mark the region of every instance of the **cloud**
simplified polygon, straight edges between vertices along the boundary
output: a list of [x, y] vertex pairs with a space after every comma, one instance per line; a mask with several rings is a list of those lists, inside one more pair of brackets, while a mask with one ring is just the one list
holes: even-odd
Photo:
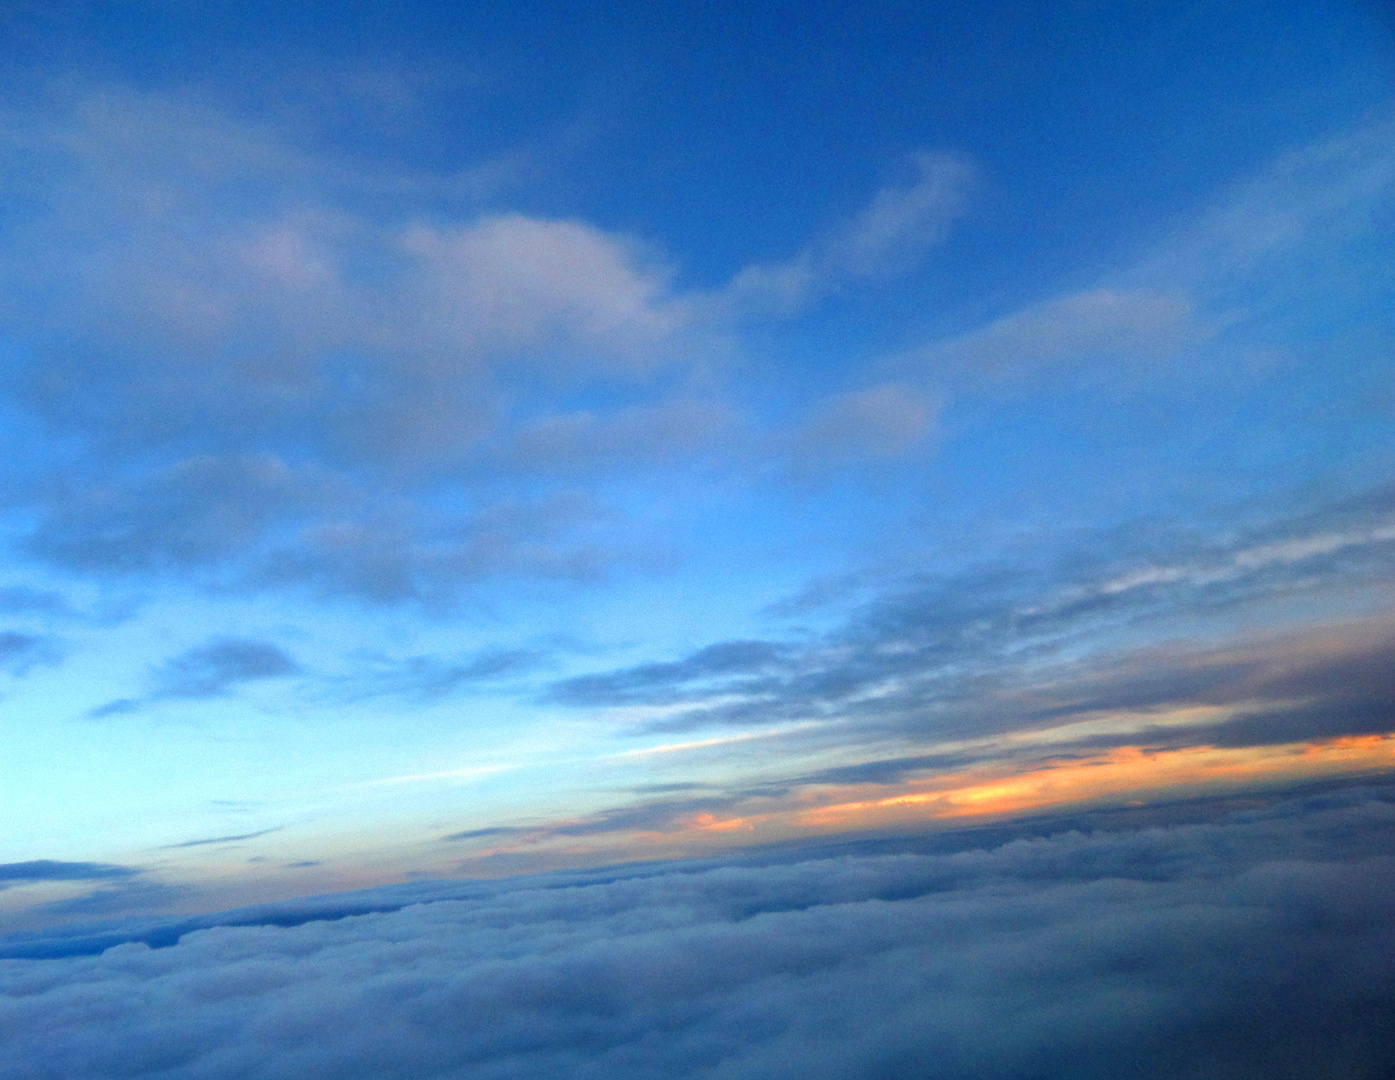
[[549, 700], [575, 705], [613, 705], [635, 703], [663, 703], [683, 699], [696, 686], [702, 694], [713, 682], [759, 675], [786, 666], [786, 647], [770, 642], [746, 640], [718, 642], [704, 647], [681, 661], [647, 664], [609, 673], [578, 676], [554, 683], [548, 693]]
[[48, 513], [28, 540], [31, 551], [45, 560], [72, 568], [117, 573], [188, 570], [216, 566], [235, 554], [256, 546], [270, 529], [332, 504], [331, 481], [314, 468], [294, 468], [272, 455], [198, 455], [154, 472], [62, 493], [51, 499]]
[[1206, 336], [1185, 295], [1101, 288], [1057, 298], [1003, 317], [983, 327], [901, 357], [898, 362], [936, 376], [952, 375], [991, 379], [1022, 378], [1046, 369], [1055, 374], [1108, 360], [1122, 361], [1159, 360]]
[[593, 498], [582, 491], [557, 491], [535, 501], [502, 498], [462, 515], [438, 513], [404, 502], [361, 517], [332, 518], [313, 524], [297, 534], [292, 542], [272, 547], [260, 566], [254, 564], [243, 581], [261, 587], [307, 585], [327, 595], [347, 595], [375, 603], [419, 602], [429, 607], [448, 608], [463, 584], [494, 576], [531, 576], [578, 581], [596, 579], [619, 556], [592, 531], [608, 516]]
[[[1231, 295], [1238, 283], [1264, 277], [1291, 288], [1310, 302], [1313, 291], [1332, 285], [1344, 289], [1367, 285], [1330, 265], [1324, 274], [1313, 275], [1303, 260], [1292, 260], [1293, 254], [1304, 249], [1330, 257], [1333, 248], [1370, 231], [1395, 187], [1395, 117], [1388, 107], [1376, 111], [1365, 123], [1292, 150], [1229, 191], [1196, 221], [1171, 236], [1133, 272], [1134, 277], [1185, 282], [1188, 288], [1206, 298]], [[1352, 269], [1363, 272], [1360, 252], [1346, 251]]]
[[113, 916], [171, 907], [182, 902], [187, 903], [195, 892], [186, 886], [146, 881], [120, 882], [116, 887], [99, 889], [79, 896], [44, 904], [41, 910], [48, 917], [73, 918], [87, 918]]
[[433, 701], [474, 685], [489, 684], [532, 671], [545, 660], [547, 653], [531, 649], [489, 649], [452, 662], [439, 656], [422, 655], [395, 660], [386, 657], [360, 659], [356, 673], [344, 678], [330, 696], [340, 700], [355, 701], [382, 696], [400, 697], [422, 701]]
[[425, 326], [447, 344], [479, 348], [538, 347], [559, 337], [600, 351], [605, 364], [626, 373], [643, 373], [656, 362], [657, 346], [688, 321], [683, 305], [669, 296], [661, 271], [642, 267], [638, 247], [581, 222], [542, 220], [511, 214], [485, 218], [448, 232], [418, 224], [405, 231], [397, 242], [420, 268], [404, 292], [409, 298], [424, 294], [430, 307], [420, 313]]
[[193, 847], [225, 844], [253, 839], [279, 831], [281, 827], [276, 827], [250, 833], [194, 840], [165, 846], [162, 850], [173, 850]]
[[1203, 808], [1133, 826], [1107, 817], [833, 848], [801, 848], [731, 860], [659, 864], [488, 882], [424, 882], [141, 928], [122, 946], [85, 956], [121, 934], [11, 939], [4, 951], [51, 958], [0, 961], [6, 1040], [0, 1046], [0, 1069], [20, 1080], [42, 1076], [297, 1077], [309, 1075], [707, 1077], [999, 1076], [1003, 1078], [1222, 1075], [1234, 1078], [1340, 1076], [1379, 1080], [1389, 1067], [1395, 986], [1395, 865], [1389, 855], [1395, 820], [1389, 788], [1366, 788]]
[[[46, 429], [21, 502], [35, 525], [22, 548], [50, 565], [102, 578], [176, 575], [227, 589], [299, 587], [381, 603], [425, 598], [447, 605], [465, 583], [493, 576], [588, 577], [612, 554], [563, 534], [603, 510], [557, 481], [580, 469], [622, 471], [638, 460], [666, 460], [715, 445], [731, 414], [718, 394], [694, 400], [656, 377], [702, 363], [690, 302], [673, 289], [665, 260], [639, 241], [578, 221], [485, 210], [458, 195], [442, 213], [439, 177], [391, 177], [294, 146], [275, 123], [218, 110], [191, 93], [157, 93], [71, 83], [0, 113], [0, 139], [37, 168], [6, 175], [7, 191], [27, 214], [6, 218], [7, 244], [0, 268], [8, 322], [20, 332], [0, 374], [4, 396]], [[559, 409], [559, 398], [585, 390], [592, 405], [584, 412]]]
[[939, 241], [962, 213], [976, 172], [967, 161], [954, 155], [923, 152], [910, 157], [911, 182], [887, 187], [877, 193], [870, 204], [824, 238], [785, 263], [747, 266], [729, 284], [721, 300], [739, 311], [791, 314], [846, 281], [884, 276], [911, 269], [929, 247]]
[[[222, 439], [313, 443], [322, 460], [457, 459], [494, 421], [492, 406], [503, 385], [522, 377], [565, 387], [648, 374], [667, 357], [665, 343], [690, 321], [683, 301], [669, 288], [667, 269], [639, 243], [580, 222], [458, 208], [455, 221], [411, 220], [418, 201], [404, 191], [389, 215], [367, 207], [361, 193], [343, 190], [354, 172], [289, 146], [276, 130], [175, 96], [117, 91], [93, 91], [30, 116], [10, 116], [10, 140], [49, 157], [46, 185], [24, 193], [43, 210], [14, 231], [11, 260], [0, 262], [0, 278], [24, 276], [28, 284], [12, 296], [42, 299], [17, 313], [31, 329], [51, 324], [55, 339], [13, 383], [51, 422], [98, 440], [145, 443], [201, 433], [216, 418]], [[47, 251], [92, 251], [93, 258], [53, 261]]]
[[1260, 336], [1265, 348], [1274, 347], [1274, 326], [1284, 325], [1292, 342], [1302, 342], [1309, 332], [1292, 321], [1295, 313], [1314, 312], [1325, 298], [1348, 310], [1357, 295], [1379, 308], [1387, 298], [1381, 290], [1385, 255], [1366, 243], [1395, 186], [1395, 154], [1391, 150], [1395, 122], [1386, 110], [1352, 129], [1293, 150], [1220, 193], [1213, 205], [1166, 236], [1131, 267], [1111, 274], [1094, 287], [1034, 302], [961, 334], [901, 353], [888, 366], [907, 380], [928, 379], [982, 392], [992, 384], [1088, 379], [1095, 383], [1127, 380], [1132, 386], [1161, 372], [1197, 371], [1243, 372], [1256, 358], [1234, 349], [1201, 351], [1207, 345], [1235, 346], [1222, 340], [1228, 332], [1267, 316], [1270, 328]]
[[447, 605], [462, 583], [507, 573], [581, 579], [596, 574], [609, 556], [575, 534], [604, 516], [593, 499], [575, 491], [556, 491], [531, 502], [501, 497], [459, 512], [425, 507], [411, 497], [310, 465], [292, 466], [272, 454], [195, 456], [165, 467], [96, 484], [92, 479], [57, 486], [46, 498], [46, 512], [26, 542], [28, 553], [61, 568], [113, 577], [181, 576], [225, 588], [252, 590], [294, 587], [381, 603], [431, 599]]
[[142, 706], [142, 701], [132, 698], [119, 698], [90, 709], [85, 715], [87, 719], [104, 719], [112, 716], [127, 715], [138, 712]]
[[654, 405], [643, 405], [601, 413], [589, 410], [544, 415], [531, 420], [504, 439], [495, 456], [496, 463], [505, 469], [531, 473], [571, 474], [605, 468], [623, 457], [635, 470], [647, 464], [667, 464], [701, 452], [719, 450], [742, 436], [740, 418], [736, 411], [724, 403], [708, 400], [678, 399]]
[[42, 881], [81, 881], [128, 877], [140, 873], [139, 870], [114, 864], [87, 862], [67, 862], [48, 860], [36, 860], [25, 862], [0, 864], [0, 882], [9, 884]]
[[190, 650], [167, 661], [155, 671], [152, 697], [158, 699], [199, 699], [220, 696], [242, 683], [287, 677], [301, 672], [300, 666], [276, 646], [266, 642], [238, 639], [220, 639]]
[[[899, 733], [919, 740], [968, 738], [1053, 724], [1103, 711], [1176, 708], [1199, 703], [1282, 711], [1311, 700], [1325, 702], [1339, 715], [1367, 717], [1350, 733], [1364, 731], [1390, 699], [1379, 672], [1391, 662], [1389, 636], [1382, 621], [1321, 624], [1314, 598], [1329, 597], [1333, 620], [1366, 609], [1357, 593], [1388, 577], [1395, 562], [1390, 492], [1380, 488], [1355, 499], [1326, 505], [1233, 536], [1115, 529], [1079, 539], [1074, 552], [1017, 552], [946, 576], [912, 575], [852, 609], [841, 624], [814, 638], [719, 642], [679, 660], [574, 676], [552, 685], [547, 700], [584, 708], [649, 707], [653, 714], [635, 722], [641, 733], [807, 722], [837, 726], [847, 745]], [[1153, 647], [1183, 624], [1193, 639], [1213, 620], [1229, 624], [1238, 615], [1299, 604], [1312, 630], [1274, 628], [1275, 639], [1255, 645], [1222, 644], [1229, 630], [1190, 650]]]
[[800, 464], [825, 463], [829, 464], [854, 463], [902, 457], [926, 439], [935, 424], [937, 405], [919, 391], [901, 384], [887, 383], [865, 389], [836, 395], [820, 403], [794, 435], [794, 458]]
[[0, 635], [0, 669], [12, 675], [22, 676], [38, 664], [53, 663], [59, 659], [59, 653], [53, 642], [47, 638], [14, 631], [2, 631]]
[[37, 613], [60, 616], [73, 614], [72, 609], [62, 595], [54, 591], [34, 589], [26, 586], [11, 586], [0, 588], [0, 613], [10, 614]]

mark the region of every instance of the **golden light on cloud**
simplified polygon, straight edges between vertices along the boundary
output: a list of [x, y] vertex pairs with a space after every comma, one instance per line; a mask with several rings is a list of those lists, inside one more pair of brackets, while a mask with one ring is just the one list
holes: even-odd
[[[1395, 733], [1241, 748], [1202, 746], [1163, 750], [1128, 745], [1083, 757], [1040, 759], [1028, 765], [1004, 760], [902, 783], [810, 786], [776, 795], [758, 795], [666, 818], [659, 805], [651, 823], [612, 827], [585, 819], [543, 823], [471, 851], [468, 865], [471, 873], [523, 872], [567, 866], [703, 855], [731, 848], [820, 837], [884, 831], [909, 832], [1007, 816], [1020, 816], [1066, 808], [1132, 804], [1231, 793], [1263, 787], [1395, 769]], [[487, 859], [513, 859], [502, 871], [488, 866]]]
[[1083, 759], [1049, 762], [1025, 772], [993, 776], [981, 769], [969, 774], [949, 774], [913, 783], [913, 790], [862, 800], [837, 803], [808, 810], [799, 815], [802, 824], [815, 829], [854, 829], [926, 820], [1019, 813], [1130, 796], [1150, 797], [1188, 795], [1237, 786], [1308, 779], [1395, 766], [1395, 735], [1372, 735], [1311, 742], [1236, 749], [1205, 746], [1168, 750], [1122, 747]]

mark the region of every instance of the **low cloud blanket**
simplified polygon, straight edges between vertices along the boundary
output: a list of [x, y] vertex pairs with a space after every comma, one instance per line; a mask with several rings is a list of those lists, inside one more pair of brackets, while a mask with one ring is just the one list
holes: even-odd
[[1390, 1078], [1395, 1053], [1395, 786], [1373, 785], [1227, 806], [1223, 812], [1154, 814], [1148, 827], [1089, 817], [1061, 832], [1038, 825], [944, 836], [482, 882], [424, 882], [261, 910], [262, 926], [235, 912], [158, 949], [133, 939], [98, 954], [0, 960], [0, 1075], [17, 1080], [128, 1077], [192, 1080], [354, 1078], [828, 1078], [1049, 1078], [1053, 1077]]

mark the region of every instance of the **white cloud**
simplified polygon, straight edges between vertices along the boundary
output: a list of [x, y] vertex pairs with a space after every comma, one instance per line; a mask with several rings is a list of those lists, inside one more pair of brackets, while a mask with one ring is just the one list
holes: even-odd
[[[1311, 288], [1311, 278], [1300, 259], [1284, 266], [1300, 249], [1321, 250], [1324, 246], [1378, 230], [1380, 217], [1395, 190], [1395, 117], [1388, 113], [1344, 133], [1294, 149], [1230, 191], [1195, 222], [1178, 232], [1138, 267], [1132, 276], [1138, 279], [1174, 281], [1209, 296], [1235, 286], [1236, 282], [1260, 273], [1299, 271], [1301, 288]], [[1337, 277], [1341, 266], [1324, 267], [1324, 276]]]
[[975, 171], [963, 158], [945, 154], [919, 153], [910, 160], [915, 176], [909, 184], [890, 186], [878, 192], [869, 205], [822, 240], [783, 263], [750, 265], [733, 277], [720, 300], [738, 312], [792, 314], [827, 291], [850, 279], [871, 278], [905, 271], [913, 266], [933, 244], [941, 240], [954, 221], [962, 214]]
[[[670, 290], [666, 268], [635, 242], [583, 223], [511, 213], [485, 214], [465, 203], [443, 222], [402, 225], [397, 219], [416, 202], [405, 192], [385, 214], [352, 180], [347, 168], [289, 147], [277, 131], [168, 96], [95, 91], [36, 114], [6, 117], [9, 145], [38, 154], [46, 164], [43, 186], [11, 181], [38, 212], [12, 225], [0, 272], [24, 322], [93, 348], [123, 347], [130, 376], [156, 390], [174, 380], [207, 386], [209, 367], [273, 358], [284, 391], [308, 398], [324, 392], [314, 367], [331, 351], [351, 350], [381, 379], [405, 378], [396, 392], [439, 398], [443, 381], [463, 381], [478, 390], [487, 373], [500, 374], [528, 352], [527, 368], [567, 383], [645, 374], [667, 358], [665, 342], [691, 321], [686, 304]], [[221, 395], [239, 387], [222, 379]]]
[[498, 457], [509, 467], [528, 470], [569, 472], [588, 469], [621, 458], [633, 465], [659, 462], [743, 440], [737, 411], [719, 401], [688, 398], [679, 398], [658, 404], [635, 406], [603, 413], [588, 410], [541, 416], [516, 430], [501, 449]]
[[926, 248], [942, 239], [951, 224], [962, 213], [968, 190], [974, 178], [974, 169], [961, 158], [945, 154], [919, 153], [910, 160], [915, 174], [911, 184], [884, 188], [878, 192], [870, 204], [834, 234], [816, 258], [830, 272], [842, 272], [855, 277], [870, 277], [903, 269], [920, 258]]
[[661, 272], [642, 267], [631, 246], [584, 223], [542, 220], [513, 214], [486, 218], [450, 231], [415, 225], [400, 236], [402, 250], [415, 260], [418, 273], [402, 285], [402, 300], [417, 300], [416, 312], [425, 325], [440, 332], [442, 344], [468, 348], [476, 345], [524, 347], [541, 345], [556, 337], [613, 354], [622, 368], [649, 369], [657, 360], [656, 348], [687, 321], [683, 305], [669, 295]]
[[1287, 567], [1325, 556], [1336, 555], [1360, 549], [1375, 549], [1395, 540], [1395, 524], [1383, 523], [1341, 532], [1330, 532], [1288, 537], [1272, 542], [1245, 546], [1201, 560], [1173, 565], [1150, 565], [1138, 568], [1100, 584], [1095, 590], [1102, 595], [1112, 595], [1157, 585], [1172, 585], [1182, 583], [1192, 586], [1206, 586], [1234, 580], [1266, 569]]
[[936, 404], [911, 387], [894, 383], [886, 383], [866, 389], [832, 396], [819, 404], [795, 436], [795, 458], [805, 463], [848, 463], [901, 457], [923, 441], [934, 427]]
[[[728, 411], [714, 391], [702, 405], [649, 380], [662, 368], [681, 369], [702, 351], [677, 346], [693, 324], [691, 305], [671, 287], [667, 266], [638, 242], [577, 221], [487, 211], [408, 175], [382, 200], [384, 177], [296, 146], [274, 125], [235, 116], [176, 94], [68, 87], [43, 106], [0, 114], [7, 149], [22, 150], [43, 167], [4, 178], [26, 213], [6, 218], [7, 242], [0, 256], [0, 301], [24, 336], [6, 388], [87, 456], [38, 492], [31, 551], [85, 573], [205, 569], [225, 583], [313, 581], [328, 589], [379, 598], [414, 596], [492, 574], [592, 575], [607, 557], [589, 544], [566, 544], [559, 534], [600, 512], [570, 491], [464, 493], [450, 513], [438, 509], [442, 479], [571, 472], [581, 454], [590, 468], [628, 468], [638, 447], [652, 459], [707, 446]], [[558, 396], [585, 389], [600, 400], [591, 410], [533, 422]]]
[[1029, 375], [1045, 369], [1060, 372], [1104, 359], [1157, 360], [1202, 336], [1188, 299], [1177, 293], [1097, 289], [1062, 297], [1015, 312], [978, 329], [902, 356], [901, 362], [918, 368], [928, 374], [1007, 378]]
[[[943, 380], [1019, 380], [1037, 376], [1126, 378], [1134, 383], [1151, 372], [1181, 369], [1178, 358], [1252, 318], [1258, 309], [1290, 314], [1313, 310], [1313, 291], [1327, 288], [1334, 297], [1367, 293], [1383, 279], [1384, 258], [1363, 253], [1361, 238], [1373, 236], [1395, 185], [1395, 122], [1385, 115], [1345, 133], [1295, 149], [1223, 192], [1213, 205], [1163, 239], [1137, 263], [1106, 278], [1098, 286], [1027, 305], [965, 333], [902, 353], [893, 361], [898, 370]], [[1203, 362], [1207, 370], [1244, 371], [1256, 357], [1233, 346], [1227, 352], [1207, 351]]]

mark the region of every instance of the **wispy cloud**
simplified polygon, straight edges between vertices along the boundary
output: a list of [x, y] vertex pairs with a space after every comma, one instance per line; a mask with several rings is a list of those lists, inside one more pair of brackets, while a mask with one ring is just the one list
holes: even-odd
[[[953, 576], [912, 579], [855, 608], [843, 624], [814, 639], [720, 642], [673, 661], [576, 676], [552, 684], [548, 700], [573, 707], [650, 709], [635, 729], [646, 733], [714, 730], [713, 746], [728, 738], [722, 729], [825, 727], [844, 749], [900, 742], [892, 761], [961, 759], [1014, 753], [999, 738], [1014, 731], [1062, 727], [1112, 713], [1119, 727], [1070, 735], [1083, 747], [1112, 745], [1115, 735], [1172, 745], [1261, 745], [1395, 730], [1395, 702], [1380, 674], [1392, 661], [1389, 629], [1377, 614], [1363, 622], [1362, 590], [1389, 575], [1395, 550], [1387, 492], [1381, 490], [1251, 531], [1242, 537], [1098, 537], [1082, 548], [1069, 571], [1025, 559], [986, 564]], [[1288, 610], [1265, 643], [1227, 643], [1236, 623]], [[1165, 730], [1162, 712], [1216, 706], [1228, 712]], [[1180, 624], [1211, 639], [1192, 648], [1165, 645]], [[1313, 605], [1325, 596], [1327, 623]], [[955, 744], [983, 736], [985, 745]]]
[[792, 314], [849, 280], [881, 277], [911, 268], [963, 213], [976, 171], [962, 156], [922, 152], [909, 158], [910, 182], [884, 187], [864, 209], [787, 262], [747, 266], [731, 280], [720, 300], [740, 312]]
[[228, 844], [254, 839], [280, 831], [282, 827], [276, 827], [248, 833], [193, 840], [164, 846], [161, 850], [175, 850], [195, 847]]
[[1054, 375], [1107, 361], [1135, 363], [1163, 359], [1207, 335], [1185, 295], [1102, 288], [1054, 299], [1002, 317], [984, 327], [900, 357], [897, 362], [935, 377], [955, 376], [983, 379], [1007, 379], [1037, 374], [1045, 369]]
[[172, 657], [150, 672], [150, 689], [143, 697], [115, 699], [87, 712], [88, 719], [100, 719], [137, 712], [153, 702], [177, 700], [190, 701], [221, 697], [246, 684], [288, 678], [302, 673], [301, 666], [277, 646], [268, 642], [249, 639], [224, 638], [213, 640]]
[[158, 698], [191, 699], [214, 697], [247, 682], [283, 678], [300, 673], [300, 666], [276, 646], [262, 641], [221, 638], [170, 659], [156, 671], [154, 696]]
[[395, 697], [423, 702], [437, 700], [472, 687], [488, 686], [529, 674], [547, 659], [548, 653], [540, 649], [517, 648], [513, 649], [488, 649], [460, 658], [420, 655], [399, 660], [387, 657], [354, 657], [355, 671], [331, 683], [326, 693], [335, 700], [355, 701], [378, 697]]
[[53, 640], [46, 637], [13, 631], [2, 631], [0, 635], [0, 669], [12, 675], [19, 676], [25, 675], [36, 665], [57, 663], [61, 656], [61, 651]]
[[35, 860], [24, 862], [0, 864], [0, 888], [20, 883], [44, 881], [86, 881], [129, 877], [141, 873], [137, 869], [114, 864], [90, 862], [68, 862], [49, 860]]

